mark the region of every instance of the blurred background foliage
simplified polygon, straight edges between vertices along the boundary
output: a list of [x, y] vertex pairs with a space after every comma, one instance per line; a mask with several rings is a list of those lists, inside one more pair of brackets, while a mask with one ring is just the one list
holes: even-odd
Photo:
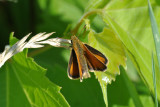
[[[16, 0], [18, 1], [12, 0], [0, 0], [0, 51], [2, 52], [9, 41], [9, 35], [12, 31], [15, 32], [14, 36], [20, 39], [30, 32], [32, 32], [32, 34], [36, 34], [40, 32], [57, 32], [51, 37], [61, 37], [65, 36], [71, 33], [67, 29], [67, 27], [71, 28], [71, 29], [75, 27], [77, 23], [87, 9], [89, 0]], [[88, 106], [97, 107], [101, 107], [105, 106], [102, 93], [101, 88], [98, 82], [93, 73], [91, 73], [91, 78], [84, 80], [81, 84], [78, 79], [74, 81], [69, 79], [67, 75], [67, 68], [69, 59], [70, 51], [66, 49], [62, 48], [58, 48], [52, 47], [38, 54], [33, 54], [34, 50], [29, 50], [29, 54], [31, 54], [34, 56], [34, 60], [41, 66], [47, 69], [46, 75], [49, 79], [51, 81], [61, 87], [62, 87], [61, 92], [71, 106], [88, 107]], [[117, 107], [134, 106], [133, 101], [130, 94], [128, 86], [126, 84], [126, 76], [130, 82], [136, 90], [142, 102], [143, 103], [147, 103], [148, 107], [153, 106], [153, 97], [150, 91], [138, 75], [137, 71], [129, 57], [127, 55], [127, 71], [116, 77], [116, 81], [107, 87], [108, 101], [109, 107]], [[97, 32], [101, 32], [103, 27], [103, 21], [99, 20], [99, 16], [91, 16], [91, 27]], [[160, 5], [159, 0], [155, 0], [157, 4]], [[102, 3], [99, 7], [103, 7]], [[103, 0], [107, 3], [108, 1]]]

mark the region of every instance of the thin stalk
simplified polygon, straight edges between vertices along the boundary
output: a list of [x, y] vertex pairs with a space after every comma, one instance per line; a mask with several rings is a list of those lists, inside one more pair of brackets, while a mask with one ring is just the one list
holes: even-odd
[[79, 28], [82, 24], [84, 20], [85, 19], [89, 16], [93, 14], [102, 13], [102, 9], [97, 9], [90, 11], [84, 14], [81, 18], [76, 26], [71, 32], [74, 36], [77, 32]]

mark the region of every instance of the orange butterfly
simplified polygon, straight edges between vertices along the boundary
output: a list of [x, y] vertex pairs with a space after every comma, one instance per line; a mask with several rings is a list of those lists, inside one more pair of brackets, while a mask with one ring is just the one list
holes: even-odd
[[94, 71], [105, 71], [107, 68], [106, 63], [107, 65], [108, 61], [107, 59], [102, 53], [90, 46], [81, 42], [76, 36], [72, 36], [71, 38], [72, 46], [70, 60], [68, 66], [68, 74], [69, 78], [73, 79], [77, 79], [80, 78], [81, 83], [83, 79], [83, 78], [87, 78], [91, 76], [90, 75], [88, 71], [88, 70], [92, 71], [96, 70]]

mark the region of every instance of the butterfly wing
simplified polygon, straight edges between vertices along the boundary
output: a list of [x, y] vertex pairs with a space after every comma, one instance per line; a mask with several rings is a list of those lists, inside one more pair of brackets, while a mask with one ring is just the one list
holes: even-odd
[[85, 55], [89, 69], [92, 71], [92, 70], [103, 71], [107, 69], [107, 66], [106, 65], [108, 61], [106, 57], [100, 52], [97, 50], [86, 44], [84, 44], [85, 54]]
[[74, 79], [78, 79], [80, 77], [79, 72], [78, 64], [76, 55], [74, 49], [71, 50], [70, 60], [68, 66], [68, 74], [69, 78]]
[[107, 64], [108, 61], [106, 57], [104, 56], [106, 55], [104, 55], [100, 52], [94, 48], [86, 44], [85, 45], [88, 49], [91, 53], [92, 51], [92, 54], [94, 54], [94, 56], [98, 58], [102, 63]]

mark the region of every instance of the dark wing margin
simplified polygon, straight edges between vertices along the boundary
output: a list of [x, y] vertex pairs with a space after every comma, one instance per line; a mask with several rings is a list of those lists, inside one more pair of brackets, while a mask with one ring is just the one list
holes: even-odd
[[76, 55], [74, 49], [72, 49], [71, 52], [70, 58], [68, 66], [68, 74], [69, 78], [74, 79], [78, 79], [80, 77], [79, 73], [79, 69]]

